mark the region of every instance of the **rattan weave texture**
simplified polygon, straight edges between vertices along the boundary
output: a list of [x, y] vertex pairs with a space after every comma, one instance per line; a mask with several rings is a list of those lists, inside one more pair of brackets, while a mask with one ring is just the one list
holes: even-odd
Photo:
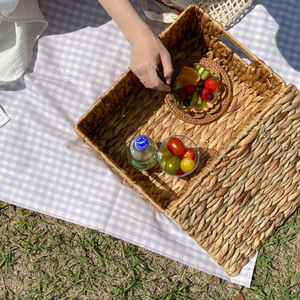
[[[165, 93], [145, 89], [129, 68], [77, 123], [75, 129], [76, 133], [107, 163], [110, 168], [125, 180], [147, 201], [159, 211], [169, 215], [205, 249], [230, 276], [236, 276], [274, 230], [278, 226], [297, 208], [299, 199], [299, 140], [300, 96], [298, 90], [292, 85], [288, 85], [273, 71], [226, 32], [222, 26], [196, 5], [190, 5], [175, 22], [159, 36], [170, 51], [174, 66], [180, 61], [189, 57], [205, 57], [211, 59], [226, 71], [232, 83], [233, 97], [228, 109], [220, 118], [208, 124], [201, 125], [189, 124], [177, 118], [168, 108], [164, 102]], [[132, 167], [127, 160], [126, 151], [131, 139], [138, 134], [148, 135], [158, 144], [171, 135], [178, 134], [190, 137], [200, 149], [201, 161], [197, 169], [192, 175], [182, 178], [171, 177], [162, 172], [158, 166], [146, 171], [140, 171]], [[219, 39], [222, 34], [235, 43], [253, 62], [249, 65]]]

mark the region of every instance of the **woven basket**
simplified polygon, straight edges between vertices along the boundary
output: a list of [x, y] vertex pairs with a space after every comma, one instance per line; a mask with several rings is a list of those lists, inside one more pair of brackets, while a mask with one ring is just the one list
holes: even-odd
[[[271, 234], [298, 206], [300, 193], [298, 168], [300, 159], [299, 155], [300, 131], [298, 127], [300, 96], [298, 90], [292, 85], [287, 86], [281, 78], [224, 30], [222, 26], [195, 4], [187, 8], [175, 22], [159, 36], [171, 54], [174, 66], [180, 61], [189, 57], [207, 57], [221, 66], [229, 75], [233, 89], [233, 97], [228, 109], [220, 118], [206, 125], [196, 125], [187, 123], [175, 117], [164, 102], [165, 93], [144, 88], [129, 68], [76, 124], [75, 131], [107, 164], [110, 168], [126, 181], [147, 201], [159, 211], [169, 215], [200, 244], [230, 276], [236, 276]], [[134, 136], [142, 134], [150, 136], [159, 145], [164, 139], [176, 133], [190, 137], [200, 149], [201, 161], [196, 171], [187, 178], [176, 178], [162, 173], [158, 166], [146, 171], [139, 171], [131, 166], [126, 157], [127, 147]], [[219, 40], [222, 34], [237, 46], [253, 61], [248, 65], [224, 43]]]

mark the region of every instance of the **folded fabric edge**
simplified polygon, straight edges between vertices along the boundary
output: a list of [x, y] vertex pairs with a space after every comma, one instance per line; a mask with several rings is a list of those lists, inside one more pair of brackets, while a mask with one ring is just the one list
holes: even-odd
[[[43, 21], [37, 20], [39, 21], [19, 22], [10, 22], [15, 23], [16, 29], [17, 27], [19, 33], [17, 37], [18, 41], [15, 43], [18, 45], [18, 49], [13, 49], [10, 51], [14, 51], [15, 58], [12, 61], [9, 68], [5, 69], [1, 69], [0, 82], [0, 86], [14, 82], [22, 77], [26, 71], [27, 68], [32, 55], [34, 46], [37, 42], [46, 29], [48, 25], [48, 21]], [[25, 55], [21, 53], [22, 48], [28, 48], [28, 53]], [[30, 32], [31, 28], [34, 30]], [[27, 34], [29, 29], [29, 35]], [[23, 38], [26, 37], [26, 39]]]
[[11, 118], [8, 116], [2, 106], [0, 104], [0, 128], [2, 127], [9, 122]]

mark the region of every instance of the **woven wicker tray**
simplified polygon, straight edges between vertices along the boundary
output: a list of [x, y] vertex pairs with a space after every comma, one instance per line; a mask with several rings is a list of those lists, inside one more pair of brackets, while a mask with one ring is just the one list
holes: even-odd
[[[165, 94], [144, 88], [129, 68], [98, 101], [81, 118], [75, 126], [76, 133], [106, 162], [109, 167], [132, 186], [142, 197], [159, 211], [169, 215], [200, 244], [230, 276], [236, 276], [271, 234], [298, 206], [300, 193], [298, 168], [300, 159], [299, 155], [300, 131], [298, 127], [300, 94], [293, 85], [288, 85], [273, 71], [224, 30], [222, 26], [195, 4], [185, 10], [175, 22], [159, 36], [171, 53], [173, 64], [189, 57], [207, 57], [221, 66], [229, 75], [233, 88], [233, 97], [228, 109], [219, 119], [204, 125], [189, 124], [175, 117], [164, 103]], [[187, 178], [175, 178], [162, 173], [158, 166], [146, 171], [140, 171], [130, 166], [126, 155], [127, 147], [134, 136], [144, 134], [153, 138], [158, 145], [166, 138], [174, 134], [188, 135], [198, 146], [201, 153], [201, 162], [196, 171]], [[219, 40], [222, 34], [237, 46], [253, 61], [248, 65], [224, 43]]]

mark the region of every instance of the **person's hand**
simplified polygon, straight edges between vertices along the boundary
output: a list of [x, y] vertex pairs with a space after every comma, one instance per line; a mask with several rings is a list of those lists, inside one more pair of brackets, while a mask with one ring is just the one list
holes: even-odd
[[[165, 91], [167, 92], [171, 90], [170, 86], [173, 69], [170, 54], [159, 39], [159, 38], [154, 35], [152, 31], [148, 31], [131, 42], [130, 66], [134, 74], [138, 77], [145, 87], [157, 90]], [[157, 72], [161, 63], [163, 71], [163, 76], [166, 83], [163, 82], [159, 77]]]
[[[131, 68], [134, 74], [138, 77], [145, 87], [163, 91], [169, 91], [171, 90], [170, 86], [173, 69], [170, 54], [159, 39], [137, 13], [129, 0], [98, 0], [115, 21], [121, 30], [124, 36], [131, 46], [130, 63]], [[159, 77], [157, 73], [160, 63], [163, 70], [163, 76], [166, 82], [165, 84]]]

